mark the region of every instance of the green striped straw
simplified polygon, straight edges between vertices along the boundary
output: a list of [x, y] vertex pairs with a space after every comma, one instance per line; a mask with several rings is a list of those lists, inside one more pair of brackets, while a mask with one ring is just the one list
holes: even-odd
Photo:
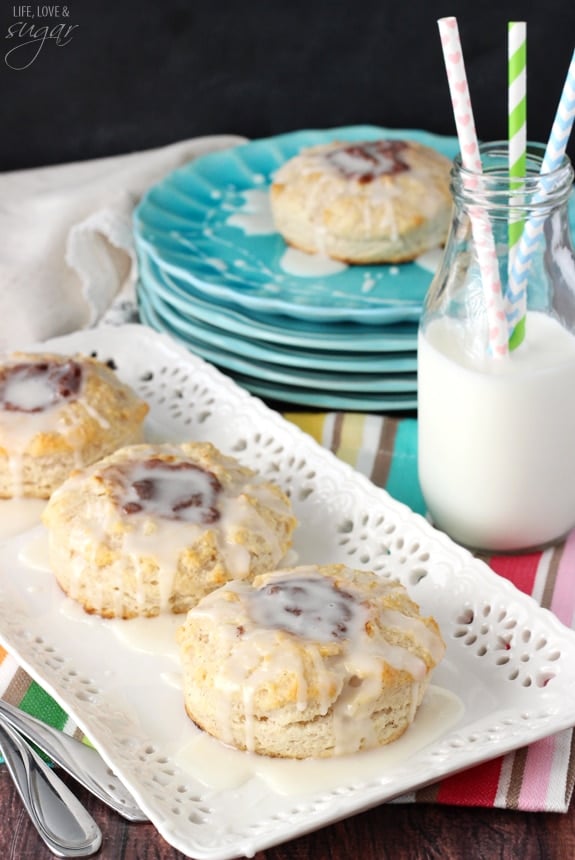
[[[508, 132], [509, 142], [508, 149], [510, 184], [511, 190], [520, 190], [526, 171], [526, 22], [508, 22]], [[509, 274], [513, 267], [513, 262], [524, 227], [524, 219], [520, 216], [511, 214], [508, 231], [508, 268]], [[510, 350], [517, 348], [525, 337], [525, 316], [522, 316], [511, 332], [509, 343]]]

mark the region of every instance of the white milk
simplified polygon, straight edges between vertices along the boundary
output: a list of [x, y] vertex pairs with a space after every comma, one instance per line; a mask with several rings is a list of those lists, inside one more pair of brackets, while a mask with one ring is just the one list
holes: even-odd
[[459, 542], [475, 548], [505, 551], [535, 547], [563, 537], [575, 524], [575, 338], [555, 320], [542, 313], [528, 311], [525, 342], [506, 359], [476, 361], [464, 351], [458, 334], [461, 330], [454, 319], [433, 319], [419, 336], [418, 350], [419, 444], [419, 475], [423, 494], [434, 524]]

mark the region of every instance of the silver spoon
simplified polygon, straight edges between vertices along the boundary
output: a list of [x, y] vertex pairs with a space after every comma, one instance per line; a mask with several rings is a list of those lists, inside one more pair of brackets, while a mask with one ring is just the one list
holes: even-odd
[[0, 716], [33, 743], [88, 790], [113, 809], [130, 821], [141, 822], [148, 820], [122, 782], [118, 779], [95, 749], [52, 727], [4, 701], [0, 699]]
[[40, 836], [53, 854], [64, 858], [88, 856], [95, 853], [101, 845], [102, 835], [98, 825], [76, 797], [53, 771], [18, 734], [14, 729], [0, 718], [0, 751], [31, 820]]

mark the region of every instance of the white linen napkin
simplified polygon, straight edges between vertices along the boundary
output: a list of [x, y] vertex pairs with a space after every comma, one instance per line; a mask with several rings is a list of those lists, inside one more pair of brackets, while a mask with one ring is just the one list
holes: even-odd
[[0, 174], [0, 352], [16, 349], [23, 345], [94, 325], [104, 319], [133, 287], [136, 271], [131, 219], [134, 206], [146, 190], [173, 169], [201, 155], [245, 142], [245, 138], [233, 135], [201, 137], [146, 151], [88, 161], [16, 171]]

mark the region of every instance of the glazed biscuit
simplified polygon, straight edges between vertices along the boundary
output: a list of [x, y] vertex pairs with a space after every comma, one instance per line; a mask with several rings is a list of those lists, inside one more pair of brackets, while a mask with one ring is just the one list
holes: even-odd
[[88, 468], [76, 472], [53, 494], [42, 516], [49, 532], [50, 564], [63, 591], [90, 612], [107, 618], [118, 617], [154, 616], [164, 612], [183, 613], [209, 592], [231, 580], [245, 580], [278, 564], [289, 548], [296, 523], [288, 497], [274, 484], [265, 480], [208, 442], [127, 446]]
[[252, 583], [234, 581], [210, 594], [191, 610], [177, 633], [183, 670], [185, 707], [189, 716], [200, 728], [229, 745], [263, 755], [288, 758], [331, 757], [387, 744], [401, 736], [414, 719], [434, 667], [442, 659], [445, 647], [435, 620], [420, 616], [419, 609], [399, 582], [386, 580], [370, 572], [351, 569], [342, 565], [311, 565], [278, 570], [256, 577]]
[[64, 481], [73, 469], [91, 463], [119, 447], [139, 440], [148, 407], [128, 386], [122, 383], [111, 368], [95, 359], [81, 355], [67, 356], [45, 353], [14, 353], [0, 362], [0, 498], [23, 497], [48, 498], [54, 489]]
[[289, 245], [309, 253], [318, 253], [350, 264], [398, 263], [412, 260], [424, 252], [444, 243], [449, 226], [452, 202], [449, 183], [451, 161], [435, 150], [411, 140], [376, 140], [364, 142], [333, 142], [304, 150], [284, 164], [275, 174], [270, 192], [272, 214], [276, 228]]

